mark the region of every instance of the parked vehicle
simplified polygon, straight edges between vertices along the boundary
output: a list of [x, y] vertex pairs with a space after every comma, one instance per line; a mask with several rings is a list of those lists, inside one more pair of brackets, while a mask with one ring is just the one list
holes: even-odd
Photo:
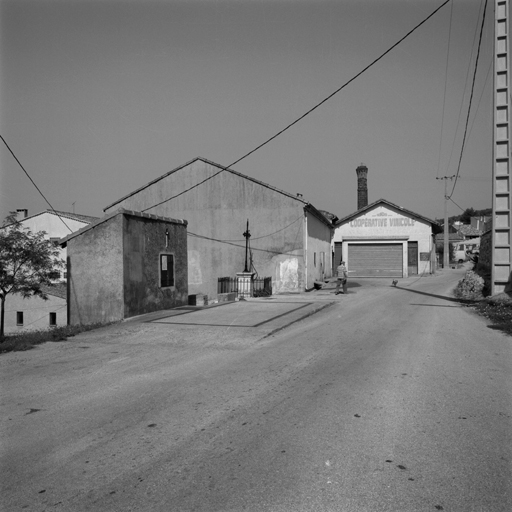
[[455, 244], [454, 259], [457, 263], [462, 263], [465, 261], [475, 261], [475, 258], [478, 258], [480, 245], [480, 238], [473, 239], [462, 241]]

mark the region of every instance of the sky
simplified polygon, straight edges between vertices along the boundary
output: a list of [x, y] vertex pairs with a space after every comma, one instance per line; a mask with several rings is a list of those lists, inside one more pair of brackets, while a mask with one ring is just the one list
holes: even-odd
[[[442, 4], [444, 0], [0, 0], [0, 133], [54, 209], [101, 217], [107, 205], [171, 170], [199, 156], [226, 166], [244, 156], [352, 79]], [[437, 179], [457, 174], [485, 0], [452, 0], [403, 42], [304, 119], [232, 168], [292, 194], [299, 193], [317, 208], [344, 217], [357, 210], [357, 166], [363, 163], [368, 167], [369, 203], [382, 198], [431, 219], [443, 218], [445, 183], [450, 194], [454, 181]], [[467, 208], [483, 209], [492, 207], [492, 80], [494, 0], [489, 0], [460, 174], [448, 205], [448, 215], [457, 215]], [[0, 140], [0, 219], [15, 209], [27, 208], [30, 215], [50, 208], [4, 144]]]

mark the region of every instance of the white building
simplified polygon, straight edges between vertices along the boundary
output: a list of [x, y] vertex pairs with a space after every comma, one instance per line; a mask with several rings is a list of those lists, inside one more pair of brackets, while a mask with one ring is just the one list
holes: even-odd
[[[66, 249], [60, 248], [58, 241], [62, 238], [84, 227], [99, 219], [95, 217], [60, 211], [48, 210], [29, 216], [27, 210], [18, 210], [18, 212], [25, 212], [25, 217], [17, 220], [21, 223], [22, 229], [27, 228], [34, 233], [42, 231], [46, 232], [45, 238], [52, 240], [60, 252], [60, 259], [66, 262]], [[55, 277], [55, 281], [60, 281], [65, 280], [65, 271], [61, 269]]]
[[332, 248], [333, 254], [333, 268], [339, 265], [341, 260], [345, 261], [349, 272], [349, 277], [390, 277], [401, 278], [417, 274], [432, 273], [435, 269], [435, 246], [434, 235], [441, 231], [441, 227], [434, 221], [382, 199], [380, 199], [339, 220], [335, 225]]
[[[59, 325], [67, 325], [66, 276], [65, 267], [56, 271], [53, 279], [55, 286], [43, 288], [48, 296], [48, 301], [36, 296], [25, 299], [20, 294], [8, 294], [5, 303], [5, 324], [4, 328], [6, 334], [27, 330], [45, 329]], [[57, 242], [62, 238], [86, 226], [97, 219], [96, 217], [82, 215], [66, 212], [47, 210], [28, 217], [28, 210], [17, 210], [26, 216], [19, 220], [23, 228], [27, 228], [34, 233], [42, 231], [46, 232], [45, 238], [52, 240], [60, 252], [60, 257], [65, 263], [66, 259], [66, 249], [61, 249]]]

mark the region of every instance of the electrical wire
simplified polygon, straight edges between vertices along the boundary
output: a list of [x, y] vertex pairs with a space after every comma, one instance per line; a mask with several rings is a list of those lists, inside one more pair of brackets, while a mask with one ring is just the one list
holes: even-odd
[[486, 16], [487, 4], [487, 0], [485, 0], [485, 4], [484, 6], [481, 26], [478, 46], [472, 83], [470, 99], [468, 107], [468, 111], [466, 121], [464, 135], [462, 143], [458, 166], [457, 171], [451, 193], [448, 197], [448, 199], [451, 199], [455, 189], [460, 171], [461, 164], [465, 146], [468, 129], [468, 126], [471, 109], [472, 101], [474, 92], [474, 88], [480, 53], [484, 24]]
[[448, 42], [447, 53], [445, 71], [445, 75], [444, 92], [443, 99], [442, 118], [440, 135], [439, 146], [439, 151], [437, 171], [437, 176], [439, 176], [440, 164], [441, 158], [441, 154], [443, 135], [444, 123], [445, 111], [446, 97], [448, 70], [449, 59], [451, 38], [451, 33], [454, 1], [451, 4], [449, 25]]
[[[193, 237], [225, 244], [245, 249], [245, 245], [242, 245], [215, 238], [199, 235], [189, 231], [187, 231], [187, 236]], [[284, 253], [278, 250], [273, 250], [265, 249], [255, 248], [250, 250], [264, 252], [277, 255], [283, 255], [296, 256], [292, 253]]]
[[142, 210], [142, 212], [149, 210], [178, 197], [201, 185], [207, 181], [215, 177], [226, 170], [245, 159], [275, 139], [321, 106], [376, 64], [378, 62], [406, 39], [420, 27], [424, 24], [448, 3], [453, 0], [445, 0], [442, 4], [395, 43], [374, 60], [341, 86], [292, 122], [252, 150], [230, 164], [222, 168], [217, 172], [198, 183], [179, 193]]
[[465, 210], [456, 203], [454, 202], [456, 201], [452, 201], [454, 200], [450, 198], [452, 197], [447, 198], [451, 201], [459, 208], [464, 212]]
[[[303, 219], [303, 215], [301, 214], [302, 215], [289, 224], [280, 229], [269, 234], [264, 235], [257, 237], [251, 237], [253, 241], [254, 240], [258, 240], [272, 236], [282, 231], [283, 231], [294, 224]], [[232, 242], [244, 242], [245, 244], [245, 239], [226, 239], [222, 240], [218, 240], [227, 243]], [[201, 235], [197, 235], [195, 236], [199, 236]]]
[[[478, 31], [478, 23], [475, 27], [474, 37], [473, 38], [472, 49], [466, 74], [464, 85], [464, 91], [461, 99], [457, 121], [456, 127], [454, 133], [450, 155], [446, 168], [448, 169], [451, 163], [455, 146], [456, 139], [460, 124], [463, 107], [467, 89], [470, 69], [470, 64], [472, 60], [474, 49], [476, 39]], [[480, 10], [479, 13], [477, 20], [480, 16]]]
[[18, 164], [32, 183], [39, 193], [50, 207], [53, 212], [57, 215], [71, 233], [73, 232], [60, 215], [56, 211], [47, 199], [34, 181], [23, 166], [12, 150], [9, 146], [6, 141], [2, 135], [0, 135], [1, 140], [2, 140], [9, 151]]

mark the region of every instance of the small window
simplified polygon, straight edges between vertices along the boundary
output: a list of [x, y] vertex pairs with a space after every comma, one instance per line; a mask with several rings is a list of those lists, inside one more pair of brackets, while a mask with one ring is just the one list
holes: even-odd
[[24, 315], [22, 311], [18, 311], [16, 314], [16, 324], [19, 326], [23, 326], [24, 322]]
[[174, 259], [173, 255], [169, 254], [160, 254], [160, 287], [169, 287], [174, 286]]
[[63, 274], [63, 278], [66, 279], [67, 279], [67, 272], [64, 272]]
[[57, 313], [55, 312], [50, 312], [49, 315], [49, 325], [52, 326], [56, 326], [57, 324]]
[[316, 267], [316, 252], [314, 252], [314, 267]]
[[60, 279], [61, 275], [62, 274], [58, 271], [53, 271], [49, 273], [49, 278], [52, 280], [56, 280]]

